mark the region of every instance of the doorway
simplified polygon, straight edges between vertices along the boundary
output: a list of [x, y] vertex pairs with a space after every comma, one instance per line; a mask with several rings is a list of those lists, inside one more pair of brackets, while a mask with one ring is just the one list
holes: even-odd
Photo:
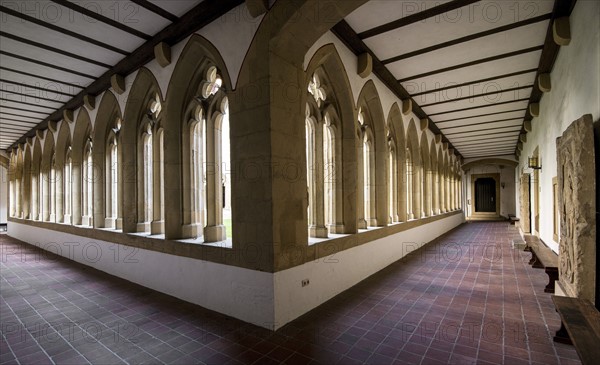
[[475, 212], [496, 213], [496, 183], [494, 179], [490, 177], [491, 178], [481, 178], [476, 180], [475, 185]]
[[490, 174], [475, 174], [471, 175], [470, 198], [470, 208], [471, 212], [470, 219], [496, 220], [500, 218], [500, 174], [496, 173], [492, 173]]

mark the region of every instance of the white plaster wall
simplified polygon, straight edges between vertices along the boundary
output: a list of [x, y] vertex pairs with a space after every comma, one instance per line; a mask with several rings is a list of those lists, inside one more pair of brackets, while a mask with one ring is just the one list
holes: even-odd
[[[13, 222], [9, 222], [8, 231], [11, 236], [45, 250], [138, 284], [265, 328], [277, 329], [333, 297], [464, 222], [464, 215], [458, 214], [362, 245], [324, 258], [273, 274], [126, 246]], [[302, 289], [301, 284], [302, 279], [310, 279], [310, 284]], [[2, 255], [21, 255], [20, 251], [6, 252]], [[39, 256], [30, 256], [21, 259], [34, 259]]]
[[[275, 312], [275, 327], [278, 328], [307, 312], [384, 268], [434, 239], [464, 222], [464, 217], [461, 213], [434, 222], [376, 240], [348, 250], [343, 251], [327, 257], [279, 272], [274, 274]], [[302, 288], [301, 284], [303, 279], [309, 279], [310, 284]]]
[[466, 205], [466, 216], [469, 217], [473, 214], [472, 209], [474, 206], [474, 198], [473, 193], [471, 190], [471, 180], [473, 175], [482, 174], [500, 174], [500, 183], [504, 183], [505, 187], [500, 189], [500, 215], [506, 217], [510, 214], [513, 215], [517, 215], [515, 200], [516, 185], [515, 178], [515, 170], [510, 166], [505, 166], [501, 169], [498, 165], [490, 164], [488, 165], [482, 165], [471, 168], [465, 175], [464, 179], [465, 185], [467, 203]]
[[[13, 222], [8, 223], [8, 233], [13, 237], [83, 264], [144, 286], [262, 327], [270, 327], [273, 315], [273, 274], [225, 265], [121, 245]], [[2, 251], [3, 259], [8, 255], [19, 255], [19, 251], [15, 252]], [[28, 256], [23, 258], [36, 259]]]
[[8, 207], [8, 172], [6, 168], [0, 165], [0, 223], [7, 223]]
[[[572, 39], [570, 45], [561, 47], [551, 75], [552, 87], [551, 92], [544, 94], [540, 104], [540, 115], [532, 121], [533, 132], [528, 133], [520, 159], [519, 173], [523, 167], [527, 168], [527, 157], [532, 156], [535, 148], [539, 146], [542, 168], [540, 175], [540, 238], [556, 252], [558, 252], [558, 243], [553, 240], [553, 211], [552, 178], [557, 176], [556, 147], [556, 140], [572, 122], [585, 114], [592, 114], [594, 122], [600, 119], [600, 33], [598, 29], [598, 20], [600, 16], [600, 1], [578, 1], [570, 17]], [[535, 221], [532, 215], [531, 222]]]

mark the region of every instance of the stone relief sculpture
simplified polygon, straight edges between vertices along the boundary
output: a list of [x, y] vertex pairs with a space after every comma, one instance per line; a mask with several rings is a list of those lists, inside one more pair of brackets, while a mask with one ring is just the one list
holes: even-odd
[[561, 269], [560, 275], [569, 283], [574, 283], [574, 274], [573, 270], [574, 254], [573, 235], [574, 231], [572, 215], [573, 203], [572, 198], [573, 194], [572, 173], [573, 169], [571, 157], [569, 151], [566, 150], [563, 157], [564, 165], [559, 167], [562, 173], [562, 184], [561, 188], [562, 192], [561, 217], [561, 222], [564, 222], [565, 233], [564, 235], [565, 239], [561, 239], [560, 242], [559, 248], [561, 255], [560, 265]]
[[566, 295], [587, 299], [594, 303], [595, 299], [596, 246], [595, 201], [596, 188], [595, 173], [595, 156], [593, 134], [593, 124], [591, 115], [586, 115], [572, 123], [556, 141], [557, 149], [558, 187], [558, 202], [560, 210], [559, 265], [559, 286]]

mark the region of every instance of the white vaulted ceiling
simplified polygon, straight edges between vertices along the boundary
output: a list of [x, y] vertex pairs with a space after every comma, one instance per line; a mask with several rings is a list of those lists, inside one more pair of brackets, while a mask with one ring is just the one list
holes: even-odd
[[179, 21], [182, 16], [199, 4], [203, 0], [182, 0], [80, 1], [54, 0], [18, 1], [1, 0], [0, 5], [0, 149], [7, 149], [23, 136], [117, 64], [168, 26]]
[[[514, 153], [526, 114], [555, 4], [555, 0], [513, 1], [479, 1], [473, 0], [429, 1], [371, 0], [344, 19], [355, 35], [354, 44], [373, 54], [377, 60], [421, 109], [454, 148], [465, 158]], [[349, 44], [352, 37], [338, 25], [334, 31]]]

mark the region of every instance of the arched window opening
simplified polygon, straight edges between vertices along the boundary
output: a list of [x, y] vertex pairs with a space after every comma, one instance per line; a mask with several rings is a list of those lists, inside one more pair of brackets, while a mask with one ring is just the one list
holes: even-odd
[[368, 225], [370, 225], [371, 215], [370, 209], [371, 203], [371, 178], [370, 169], [371, 171], [370, 157], [371, 149], [369, 141], [366, 137], [363, 140], [363, 162], [364, 190], [363, 188], [364, 196], [364, 216], [366, 221]]
[[194, 237], [199, 236], [201, 231], [197, 227], [205, 227], [206, 217], [205, 200], [206, 180], [204, 172], [205, 166], [205, 121], [203, 109], [201, 107], [197, 107], [190, 125], [190, 184], [191, 188], [190, 195], [191, 205], [190, 203], [191, 213], [190, 220], [194, 230], [188, 234]]
[[154, 220], [151, 229], [151, 234], [164, 234], [164, 218], [165, 220], [164, 211], [164, 131], [160, 128], [157, 133], [158, 145], [158, 151], [153, 151], [154, 155], [153, 157], [154, 167], [154, 180], [152, 186], [154, 196], [153, 200], [154, 204], [153, 210]]
[[184, 193], [184, 209], [189, 208], [190, 213], [184, 210], [184, 236], [196, 238], [202, 236], [204, 242], [216, 242], [223, 241], [232, 236], [232, 176], [229, 116], [229, 109], [228, 100], [223, 91], [223, 80], [216, 66], [209, 66], [204, 73], [204, 79], [201, 83], [186, 115], [188, 122], [185, 134], [189, 134], [189, 138], [184, 144], [185, 160], [184, 176], [190, 187]]
[[94, 179], [93, 168], [92, 143], [91, 136], [88, 140], [84, 149], [83, 160], [83, 178], [82, 183], [83, 187], [82, 212], [82, 226], [93, 226], [93, 183]]
[[357, 157], [358, 165], [358, 176], [357, 193], [359, 196], [357, 211], [358, 215], [358, 229], [366, 229], [368, 226], [368, 214], [366, 214], [368, 205], [367, 195], [368, 177], [366, 172], [368, 171], [365, 162], [365, 147], [367, 126], [365, 121], [365, 117], [361, 108], [358, 109], [358, 139], [360, 144]]
[[72, 206], [72, 159], [71, 154], [72, 148], [69, 146], [66, 153], [65, 160], [63, 175], [63, 192], [64, 200], [63, 198], [64, 206], [63, 210], [64, 214], [63, 221], [66, 224], [71, 224]]
[[[154, 197], [153, 162], [153, 148], [152, 127], [148, 124], [142, 138], [143, 146], [143, 203], [144, 207], [143, 212], [143, 220], [148, 226], [153, 218]], [[149, 227], [144, 227], [145, 232], [149, 232]]]
[[138, 140], [138, 202], [138, 218], [137, 231], [153, 235], [160, 235], [164, 233], [164, 153], [163, 131], [160, 126], [160, 122], [162, 107], [160, 98], [158, 94], [154, 93], [152, 98], [148, 101], [146, 114], [140, 125]]
[[57, 194], [56, 187], [57, 183], [56, 178], [57, 180], [56, 167], [56, 155], [57, 154], [53, 153], [51, 161], [51, 165], [49, 175], [49, 221], [56, 222], [56, 192]]
[[316, 198], [315, 157], [315, 129], [313, 125], [315, 122], [309, 114], [305, 121], [306, 146], [307, 176], [308, 217], [309, 226], [309, 230], [313, 231], [317, 225], [316, 218], [316, 212], [315, 202]]
[[105, 224], [106, 228], [121, 229], [122, 227], [122, 220], [119, 219], [120, 213], [119, 203], [121, 200], [121, 194], [119, 184], [119, 136], [122, 122], [120, 118], [116, 118], [114, 126], [109, 134], [106, 150], [107, 181], [106, 186], [106, 217]]
[[335, 232], [336, 220], [336, 179], [337, 175], [336, 168], [336, 153], [335, 148], [336, 144], [334, 127], [329, 116], [326, 115], [323, 127], [323, 144], [324, 166], [324, 183], [325, 187], [324, 198], [325, 202], [324, 206], [325, 210], [325, 224], [329, 229], [330, 231]]
[[[9, 180], [9, 207], [8, 211], [9, 217], [14, 217], [16, 216], [15, 209], [15, 183], [16, 179], [12, 176]], [[11, 155], [10, 162], [9, 170], [10, 170], [13, 176], [17, 174], [15, 172], [16, 168], [16, 165], [13, 160], [14, 160], [14, 153], [15, 155], [14, 151]]]
[[306, 106], [305, 125], [306, 149], [308, 223], [309, 237], [328, 238], [329, 229], [335, 230], [336, 222], [335, 191], [335, 165], [334, 161], [335, 155], [334, 147], [335, 139], [332, 121], [327, 114], [333, 111], [331, 102], [327, 107], [324, 102], [328, 97], [326, 90], [319, 75], [324, 70], [318, 70], [312, 76], [307, 85], [308, 97]]
[[34, 220], [39, 220], [39, 184], [40, 186], [39, 179], [39, 173], [34, 166], [34, 158], [32, 158], [30, 165], [29, 173], [31, 174], [30, 185], [30, 195], [31, 193], [30, 202], [30, 212], [29, 219]]
[[226, 230], [226, 237], [232, 237], [232, 173], [230, 137], [229, 110], [228, 100], [226, 98], [223, 100], [222, 107], [223, 115], [221, 123], [221, 144], [221, 168], [220, 170], [222, 175], [221, 190], [223, 194], [222, 201], [223, 206], [222, 207], [223, 223]]
[[398, 214], [397, 201], [398, 188], [397, 177], [397, 170], [396, 149], [391, 135], [388, 135], [388, 202], [389, 222], [391, 223], [398, 222], [399, 218]]
[[407, 207], [407, 219], [414, 219], [413, 206], [413, 172], [413, 167], [412, 154], [410, 150], [411, 149], [407, 149], [406, 154], [406, 185]]

